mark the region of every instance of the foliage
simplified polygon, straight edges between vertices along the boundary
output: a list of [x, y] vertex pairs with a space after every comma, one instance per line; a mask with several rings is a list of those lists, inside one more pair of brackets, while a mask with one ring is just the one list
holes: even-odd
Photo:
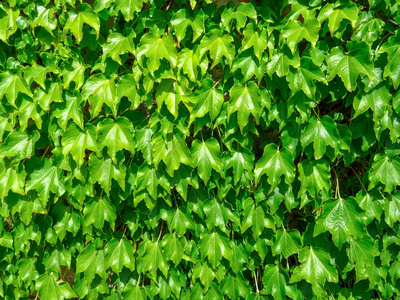
[[237, 1], [222, 5], [211, 0], [9, 0], [0, 2], [0, 278], [0, 299], [294, 299], [397, 299], [400, 295], [400, 227], [400, 2], [393, 0], [284, 0]]

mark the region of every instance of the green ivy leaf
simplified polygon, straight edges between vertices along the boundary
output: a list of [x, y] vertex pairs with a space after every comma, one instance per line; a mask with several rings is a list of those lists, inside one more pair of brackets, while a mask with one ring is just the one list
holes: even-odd
[[358, 19], [358, 9], [356, 4], [350, 1], [348, 1], [342, 6], [335, 4], [326, 4], [321, 10], [318, 15], [318, 19], [321, 23], [328, 19], [329, 19], [328, 28], [329, 26], [329, 31], [333, 34], [340, 28], [341, 22], [345, 19], [349, 20], [354, 28], [356, 24]]
[[99, 199], [94, 198], [90, 203], [86, 204], [83, 211], [84, 215], [84, 222], [85, 226], [94, 225], [95, 228], [102, 230], [105, 221], [107, 221], [113, 230], [115, 225], [115, 221], [117, 217], [116, 213], [115, 208], [107, 199], [103, 198], [97, 198]]
[[132, 128], [132, 124], [127, 118], [123, 117], [118, 117], [115, 123], [112, 119], [107, 119], [98, 125], [98, 137], [99, 145], [101, 149], [107, 146], [107, 152], [111, 157], [115, 165], [117, 161], [116, 156], [117, 152], [123, 149], [125, 149], [134, 154], [135, 148], [135, 143], [133, 137]]
[[289, 282], [291, 283], [300, 281], [304, 279], [305, 280], [313, 285], [313, 290], [318, 294], [322, 293], [318, 286], [322, 285], [327, 281], [335, 283], [338, 282], [338, 273], [334, 266], [330, 263], [331, 259], [328, 253], [321, 249], [306, 246], [302, 249], [299, 255], [300, 266], [296, 267], [291, 278]]
[[135, 261], [133, 255], [135, 248], [132, 243], [128, 241], [126, 237], [122, 237], [120, 240], [114, 239], [110, 240], [106, 245], [104, 250], [105, 254], [105, 268], [111, 267], [115, 273], [119, 274], [124, 266], [128, 268], [132, 271], [135, 270]]
[[56, 275], [52, 272], [53, 273], [42, 275], [37, 281], [35, 286], [41, 299], [47, 300], [58, 299], [69, 299], [77, 297], [75, 293], [71, 288], [67, 282], [59, 281], [56, 279]]
[[268, 181], [271, 186], [270, 191], [271, 191], [277, 187], [281, 180], [281, 176], [284, 175], [285, 177], [285, 182], [289, 184], [294, 181], [295, 175], [295, 168], [293, 162], [293, 155], [288, 149], [284, 148], [280, 149], [274, 144], [269, 144], [264, 148], [264, 152], [262, 158], [256, 163], [255, 170], [255, 177], [256, 185], [260, 180], [262, 175], [267, 174], [268, 178]]
[[[172, 68], [176, 67], [178, 57], [176, 48], [174, 43], [172, 39], [169, 35], [163, 35], [161, 38], [153, 33], [146, 33], [141, 39], [137, 49], [136, 50], [136, 54], [139, 64], [143, 68], [147, 68], [150, 72], [152, 74], [160, 68], [162, 59], [166, 59], [169, 62]], [[144, 57], [148, 58], [147, 59], [147, 63], [144, 65]]]
[[319, 32], [320, 24], [317, 19], [310, 19], [302, 23], [298, 21], [289, 21], [283, 30], [281, 36], [280, 35], [281, 40], [286, 38], [288, 46], [294, 55], [298, 43], [305, 39], [311, 43], [314, 48], [319, 38], [318, 30]]
[[317, 160], [321, 159], [324, 155], [327, 149], [328, 144], [333, 150], [335, 158], [338, 154], [340, 137], [338, 132], [336, 123], [328, 116], [324, 116], [321, 120], [314, 117], [311, 117], [309, 124], [304, 130], [301, 136], [301, 143], [304, 148], [313, 142], [314, 154]]
[[242, 86], [235, 86], [231, 89], [230, 93], [231, 97], [231, 101], [228, 106], [228, 119], [232, 113], [237, 112], [239, 126], [242, 132], [244, 128], [248, 123], [250, 114], [254, 117], [258, 124], [262, 109], [262, 102], [260, 92], [258, 87], [254, 82], [250, 82]]
[[395, 189], [396, 186], [400, 184], [400, 159], [397, 157], [391, 158], [385, 155], [381, 154], [376, 154], [374, 157], [374, 161], [371, 169], [369, 173], [369, 178], [370, 182], [368, 188], [370, 190], [375, 187], [379, 183], [385, 184], [385, 191], [389, 192]]
[[262, 280], [264, 287], [263, 294], [272, 295], [276, 299], [285, 299], [288, 291], [289, 285], [288, 283], [289, 279], [287, 273], [279, 267], [275, 265], [266, 265], [264, 273]]
[[97, 34], [98, 39], [100, 32], [100, 21], [98, 16], [92, 9], [88, 4], [84, 3], [85, 4], [80, 4], [78, 9], [71, 8], [68, 14], [68, 18], [64, 28], [64, 32], [69, 29], [74, 35], [79, 44], [82, 40], [83, 36], [83, 32], [82, 28], [84, 23], [89, 25], [94, 28]]
[[221, 110], [224, 99], [223, 93], [222, 89], [216, 88], [214, 85], [213, 81], [209, 79], [205, 79], [203, 82], [201, 87], [197, 90], [195, 94], [185, 97], [184, 100], [185, 103], [191, 111], [189, 125], [197, 118], [202, 118], [208, 113], [213, 122]]
[[112, 109], [114, 115], [117, 116], [117, 111], [118, 99], [116, 93], [116, 89], [114, 80], [108, 79], [102, 74], [97, 74], [90, 77], [86, 82], [82, 89], [82, 96], [84, 100], [88, 100], [90, 105], [90, 113], [93, 118], [97, 117], [101, 110], [104, 102]]
[[214, 230], [212, 233], [206, 233], [202, 234], [199, 243], [199, 249], [201, 254], [203, 258], [207, 257], [210, 264], [215, 268], [221, 263], [222, 257], [225, 257], [228, 261], [231, 259], [232, 251], [229, 244], [228, 239], [224, 235], [219, 233], [219, 232]]
[[388, 42], [384, 44], [379, 48], [377, 52], [380, 53], [386, 52], [388, 55], [388, 63], [385, 67], [384, 72], [384, 76], [390, 76], [393, 82], [394, 88], [397, 89], [400, 83], [400, 68], [397, 62], [400, 58], [400, 49], [399, 51], [400, 43], [400, 35], [398, 30], [394, 37], [389, 38]]
[[220, 148], [219, 143], [213, 138], [206, 141], [199, 142], [199, 140], [195, 140], [192, 145], [191, 153], [194, 162], [198, 169], [199, 175], [202, 180], [207, 184], [211, 176], [211, 171], [213, 169], [222, 175], [223, 169], [223, 162], [219, 154]]
[[43, 168], [39, 169], [35, 171], [31, 174], [29, 179], [26, 183], [26, 187], [25, 188], [26, 192], [33, 190], [37, 191], [42, 202], [44, 206], [46, 206], [50, 193], [51, 192], [59, 196], [65, 193], [65, 187], [61, 177], [62, 170], [55, 166], [51, 164], [50, 159], [45, 159]]
[[23, 78], [18, 75], [15, 75], [8, 72], [0, 73], [0, 100], [6, 95], [8, 101], [11, 105], [15, 106], [15, 102], [19, 93], [23, 93], [33, 98], [33, 95], [27, 84]]
[[20, 10], [16, 7], [14, 7], [14, 8], [3, 5], [0, 8], [0, 22], [3, 26], [0, 27], [0, 38], [4, 43], [8, 43], [8, 41], [9, 37], [13, 35], [16, 31], [18, 28], [17, 23], [17, 19], [20, 14]]
[[272, 247], [272, 250], [274, 255], [283, 254], [285, 258], [287, 258], [293, 254], [299, 252], [302, 247], [302, 240], [300, 234], [297, 230], [286, 230], [285, 228], [277, 231], [275, 238], [276, 240]]
[[345, 53], [341, 47], [336, 47], [331, 50], [327, 58], [328, 68], [328, 76], [327, 80], [330, 81], [337, 75], [341, 78], [348, 91], [354, 91], [356, 87], [356, 80], [360, 74], [364, 74], [368, 76], [371, 81], [375, 78], [373, 63], [371, 62], [368, 45], [362, 42], [352, 42], [347, 44], [347, 48], [350, 52]]
[[314, 230], [314, 237], [328, 230], [331, 232], [334, 244], [340, 249], [350, 235], [357, 239], [361, 238], [363, 234], [363, 224], [361, 216], [362, 216], [361, 212], [356, 201], [352, 197], [344, 199], [342, 198], [328, 200], [324, 205], [322, 215], [317, 219], [316, 226]]
[[107, 277], [106, 272], [104, 256], [104, 250], [96, 250], [94, 244], [89, 244], [81, 251], [77, 257], [76, 268], [76, 273], [84, 273], [85, 279], [88, 283], [92, 282], [96, 274], [100, 276], [104, 279]]
[[200, 44], [200, 48], [201, 58], [206, 52], [210, 52], [210, 56], [213, 61], [211, 68], [213, 68], [217, 65], [222, 62], [222, 57], [225, 57], [229, 65], [233, 65], [232, 64], [234, 57], [234, 47], [232, 43], [233, 41], [232, 37], [226, 35], [220, 36], [218, 28], [210, 31], [208, 35], [202, 39]]

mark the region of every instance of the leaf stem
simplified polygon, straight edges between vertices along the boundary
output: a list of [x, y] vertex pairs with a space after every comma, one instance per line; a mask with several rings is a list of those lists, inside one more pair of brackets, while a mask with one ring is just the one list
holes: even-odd
[[339, 199], [342, 199], [340, 193], [339, 181], [338, 177], [339, 178], [337, 173], [335, 169], [333, 169], [334, 173], [335, 173], [336, 181], [336, 187], [335, 198], [339, 197]]
[[367, 192], [367, 191], [362, 181], [359, 176], [353, 168], [349, 165], [350, 168], [354, 173], [359, 181], [365, 192]]
[[160, 230], [159, 235], [157, 241], [159, 241], [160, 240], [164, 225], [164, 221], [162, 221]]
[[256, 268], [254, 275], [254, 277], [256, 288], [257, 293], [259, 293], [258, 282], [257, 270]]
[[42, 156], [41, 160], [43, 160], [48, 151], [50, 147], [50, 144], [49, 144], [46, 149], [43, 155]]

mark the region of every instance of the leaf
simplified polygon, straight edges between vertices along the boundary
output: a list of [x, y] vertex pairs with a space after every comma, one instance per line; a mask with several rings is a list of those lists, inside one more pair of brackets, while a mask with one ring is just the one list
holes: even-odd
[[46, 206], [50, 193], [51, 192], [59, 196], [65, 193], [65, 187], [61, 177], [62, 170], [52, 164], [49, 159], [44, 159], [44, 164], [42, 168], [35, 171], [31, 174], [29, 179], [26, 183], [25, 191], [36, 190], [38, 193], [41, 201], [44, 206]]
[[150, 195], [153, 199], [156, 199], [158, 195], [157, 190], [157, 188], [159, 184], [159, 179], [161, 176], [159, 172], [155, 169], [146, 164], [144, 164], [139, 168], [136, 179], [136, 183], [137, 191], [141, 191], [145, 189], [147, 190]]
[[11, 168], [13, 167], [7, 168], [4, 164], [0, 163], [0, 195], [1, 203], [3, 203], [5, 197], [8, 195], [9, 191], [23, 195], [25, 194], [24, 189], [26, 173], [21, 164], [17, 169]]
[[385, 199], [384, 209], [385, 213], [385, 221], [389, 226], [393, 227], [396, 222], [400, 220], [400, 193], [397, 191], [395, 191], [394, 194]]
[[229, 8], [227, 7], [224, 11], [221, 16], [221, 18], [223, 25], [227, 28], [233, 27], [231, 26], [232, 20], [236, 20], [236, 29], [239, 30], [243, 28], [246, 24], [247, 19], [257, 20], [257, 14], [254, 7], [251, 3], [244, 3], [242, 2], [238, 4], [238, 5], [235, 9]]
[[104, 250], [97, 250], [93, 244], [89, 244], [81, 251], [77, 257], [76, 266], [76, 273], [80, 273], [84, 272], [85, 280], [89, 283], [91, 283], [95, 277], [96, 274], [101, 276], [104, 280], [107, 276], [104, 259]]
[[319, 32], [320, 24], [317, 19], [309, 19], [311, 20], [306, 20], [303, 24], [297, 20], [293, 21], [289, 21], [284, 28], [280, 37], [281, 40], [286, 38], [288, 46], [294, 55], [296, 49], [295, 49], [298, 43], [305, 39], [311, 43], [313, 47], [315, 47], [319, 37], [318, 30]]
[[225, 171], [231, 168], [233, 169], [234, 177], [235, 184], [237, 184], [241, 178], [245, 177], [245, 171], [247, 171], [249, 175], [253, 170], [254, 155], [253, 154], [246, 151], [237, 151], [235, 152], [234, 152], [233, 156], [226, 159], [225, 163], [224, 168]]
[[33, 95], [24, 79], [17, 75], [14, 75], [8, 72], [0, 73], [0, 100], [6, 95], [8, 101], [11, 105], [15, 106], [15, 101], [19, 93], [23, 93], [33, 98]]
[[201, 40], [200, 47], [200, 57], [202, 57], [206, 52], [210, 52], [210, 56], [213, 61], [212, 66], [211, 64], [211, 69], [217, 65], [222, 62], [222, 57], [226, 57], [225, 58], [230, 66], [232, 64], [234, 57], [234, 48], [232, 43], [233, 41], [232, 37], [226, 35], [220, 36], [218, 29], [214, 29], [209, 32], [209, 34]]
[[297, 69], [300, 65], [300, 60], [298, 52], [292, 53], [289, 48], [285, 43], [279, 51], [275, 49], [270, 61], [268, 62], [267, 69], [269, 76], [276, 72], [277, 76], [281, 77], [288, 75], [290, 70], [290, 65]]
[[260, 32], [257, 31], [257, 27], [254, 23], [249, 23], [246, 27], [243, 32], [244, 38], [242, 41], [242, 44], [239, 53], [241, 53], [246, 50], [252, 48], [256, 57], [257, 57], [260, 62], [262, 59], [263, 54], [267, 48], [267, 32], [265, 29]]
[[179, 236], [183, 236], [186, 233], [187, 229], [194, 229], [194, 226], [190, 215], [178, 208], [174, 211], [174, 213], [172, 219], [170, 223], [170, 228], [175, 230], [178, 234]]
[[148, 1], [140, 0], [116, 0], [115, 3], [115, 9], [117, 12], [121, 11], [124, 16], [125, 20], [128, 21], [132, 20], [134, 17], [134, 13], [136, 12], [140, 12], [144, 3]]
[[71, 82], [75, 82], [76, 86], [76, 88], [80, 88], [84, 83], [85, 73], [86, 67], [82, 62], [82, 61], [76, 58], [72, 58], [72, 63], [70, 60], [68, 63], [64, 63], [61, 70], [63, 77], [63, 86], [64, 88], [68, 88]]
[[296, 267], [289, 282], [291, 283], [300, 281], [304, 279], [305, 280], [313, 285], [313, 290], [316, 291], [318, 284], [324, 285], [325, 281], [333, 282], [334, 283], [338, 282], [338, 273], [334, 266], [330, 262], [331, 259], [328, 253], [323, 250], [318, 248], [314, 248], [310, 246], [305, 246], [301, 251], [299, 255], [299, 260], [301, 265]]
[[375, 122], [376, 122], [384, 117], [385, 112], [388, 108], [391, 96], [387, 88], [383, 85], [379, 85], [368, 92], [358, 93], [354, 99], [353, 104], [355, 111], [353, 118], [355, 118], [361, 114], [365, 113], [369, 108], [375, 113], [373, 118]]
[[31, 26], [34, 27], [38, 25], [44, 27], [47, 31], [49, 33], [53, 36], [53, 30], [55, 30], [57, 26], [57, 20], [54, 15], [56, 14], [56, 10], [53, 6], [53, 8], [46, 8], [45, 6], [39, 5], [37, 7], [36, 5], [37, 14], [37, 18], [31, 22]]
[[213, 197], [204, 203], [203, 210], [206, 216], [206, 222], [207, 226], [211, 231], [216, 226], [220, 228], [224, 232], [228, 235], [229, 231], [227, 227], [228, 219], [230, 219], [236, 223], [240, 223], [233, 214], [225, 204], [224, 202], [220, 202], [217, 198]]
[[[136, 54], [138, 61], [139, 65], [143, 68], [147, 68], [151, 74], [158, 70], [161, 65], [161, 61], [165, 58], [169, 62], [172, 68], [176, 66], [178, 57], [176, 48], [174, 43], [172, 39], [169, 35], [164, 35], [161, 37], [159, 37], [153, 33], [146, 33], [141, 39], [137, 49], [136, 50]], [[144, 65], [144, 57], [146, 57], [148, 62]]]
[[378, 50], [377, 52], [380, 53], [386, 52], [388, 55], [388, 64], [385, 66], [383, 75], [386, 77], [389, 76], [392, 80], [395, 89], [397, 89], [400, 83], [400, 68], [398, 62], [400, 58], [400, 35], [397, 30], [395, 36], [390, 37], [387, 43], [383, 44]]
[[223, 93], [222, 89], [215, 87], [211, 79], [205, 79], [202, 83], [201, 87], [197, 90], [195, 94], [189, 96], [185, 96], [183, 100], [189, 109], [191, 110], [190, 115], [189, 125], [197, 118], [202, 118], [208, 113], [212, 122], [219, 114], [221, 110], [224, 99]]
[[267, 173], [268, 177], [268, 181], [271, 186], [270, 191], [271, 191], [277, 187], [281, 180], [281, 176], [284, 175], [285, 177], [285, 182], [289, 184], [294, 181], [295, 175], [295, 168], [293, 162], [293, 158], [292, 154], [288, 149], [284, 148], [280, 149], [274, 144], [269, 144], [264, 148], [264, 152], [262, 158], [256, 163], [255, 170], [255, 177], [256, 185], [260, 180], [262, 175]]
[[240, 69], [243, 76], [243, 82], [246, 82], [250, 80], [255, 76], [257, 77], [258, 81], [260, 81], [263, 77], [266, 65], [265, 60], [266, 59], [262, 58], [259, 64], [256, 57], [253, 55], [248, 55], [250, 52], [250, 50], [240, 54], [234, 61], [233, 65], [232, 66], [232, 72], [236, 71], [236, 70]]
[[107, 221], [113, 230], [115, 226], [115, 221], [117, 217], [116, 213], [115, 208], [107, 199], [103, 198], [93, 198], [90, 203], [86, 204], [83, 211], [84, 215], [84, 222], [85, 226], [93, 225], [96, 229], [103, 230], [104, 222]]
[[357, 278], [361, 279], [363, 274], [365, 273], [367, 268], [371, 267], [374, 263], [374, 256], [379, 255], [374, 247], [374, 242], [372, 238], [366, 235], [364, 235], [362, 239], [358, 241], [352, 239], [350, 240], [349, 257], [349, 261], [354, 262], [356, 266], [356, 270]]
[[243, 207], [244, 205], [244, 209], [243, 220], [241, 226], [241, 232], [244, 233], [247, 229], [251, 227], [253, 232], [253, 237], [258, 238], [262, 233], [265, 227], [275, 229], [274, 224], [270, 216], [266, 216], [264, 211], [261, 206], [255, 204], [251, 198], [249, 198], [244, 201]]
[[114, 80], [107, 79], [103, 74], [97, 74], [90, 77], [86, 82], [82, 89], [82, 96], [84, 100], [88, 100], [90, 105], [90, 113], [92, 118], [97, 117], [101, 110], [104, 102], [111, 108], [114, 115], [117, 116], [117, 111], [118, 99], [116, 93], [116, 89]]
[[84, 129], [83, 122], [83, 115], [81, 109], [82, 98], [78, 93], [75, 97], [67, 94], [65, 97], [66, 98], [66, 102], [62, 109], [58, 108], [52, 114], [57, 118], [57, 122], [62, 129], [65, 130], [68, 122], [71, 118], [75, 124], [79, 126], [82, 130]]
[[215, 276], [215, 274], [213, 270], [209, 265], [210, 264], [206, 262], [203, 264], [199, 263], [194, 266], [193, 269], [193, 279], [200, 278], [201, 283], [204, 285], [204, 291], [208, 291], [211, 286], [213, 279]]
[[290, 256], [294, 254], [299, 252], [302, 247], [302, 239], [299, 232], [296, 230], [286, 230], [285, 228], [277, 231], [275, 238], [276, 240], [272, 247], [272, 251], [274, 255], [283, 254], [286, 259]]
[[115, 61], [122, 64], [120, 57], [121, 54], [128, 52], [132, 54], [134, 53], [134, 47], [133, 40], [134, 34], [132, 30], [131, 34], [126, 37], [119, 33], [112, 33], [108, 36], [107, 41], [103, 48], [102, 62], [103, 60], [103, 63], [108, 55]]
[[202, 10], [197, 11], [194, 18], [188, 14], [188, 10], [184, 9], [180, 9], [180, 10], [176, 12], [173, 16], [171, 20], [171, 24], [175, 30], [178, 42], [181, 42], [185, 38], [189, 25], [193, 31], [194, 37], [193, 35], [193, 40], [196, 40], [203, 33], [204, 29], [204, 18], [205, 16]]
[[164, 250], [166, 255], [175, 265], [176, 266], [180, 263], [184, 255], [184, 250], [183, 246], [181, 242], [175, 233], [171, 234], [169, 234], [163, 237], [163, 242], [162, 240]]
[[21, 278], [25, 283], [30, 282], [33, 280], [37, 281], [36, 280], [40, 277], [36, 269], [35, 264], [37, 260], [37, 258], [33, 258], [25, 257], [26, 258], [21, 258], [18, 262], [18, 268], [21, 275], [22, 275]]
[[293, 95], [294, 94], [301, 90], [311, 99], [315, 99], [316, 87], [314, 83], [313, 80], [318, 80], [318, 81], [326, 83], [325, 76], [321, 69], [316, 65], [314, 63], [311, 58], [306, 57], [302, 57], [300, 61], [300, 66], [297, 70], [296, 73], [290, 72], [287, 78]]
[[248, 124], [249, 115], [252, 114], [258, 124], [262, 109], [262, 104], [260, 92], [258, 87], [254, 82], [250, 82], [242, 86], [234, 86], [230, 92], [231, 100], [229, 103], [227, 111], [228, 113], [228, 119], [232, 113], [237, 112], [239, 127], [242, 132], [244, 127]]
[[185, 93], [179, 84], [174, 80], [169, 79], [161, 81], [156, 91], [156, 96], [158, 108], [159, 112], [160, 111], [163, 103], [165, 103], [168, 109], [175, 118], [179, 117], [178, 116], [179, 103], [184, 99]]
[[80, 4], [78, 9], [73, 8], [69, 10], [68, 17], [67, 21], [64, 27], [64, 32], [69, 29], [74, 35], [79, 45], [82, 40], [83, 34], [82, 28], [84, 23], [89, 25], [94, 28], [97, 34], [97, 38], [99, 38], [100, 30], [100, 21], [98, 16], [92, 9], [88, 4], [84, 3], [85, 4]]
[[29, 119], [32, 119], [35, 123], [35, 124], [40, 130], [42, 127], [42, 121], [41, 116], [42, 118], [43, 113], [38, 106], [31, 101], [28, 101], [24, 99], [21, 105], [18, 109], [19, 121], [21, 130], [25, 130], [28, 126]]
[[64, 267], [70, 268], [71, 266], [71, 253], [66, 249], [63, 246], [51, 249], [51, 253], [46, 251], [43, 260], [46, 270], [51, 270], [55, 271], [59, 273], [61, 272], [61, 266], [66, 266]]
[[223, 167], [223, 162], [221, 158], [219, 153], [220, 147], [217, 141], [213, 137], [204, 142], [200, 142], [199, 140], [195, 140], [192, 145], [191, 154], [192, 155], [194, 164], [198, 167], [198, 173], [201, 179], [207, 184], [211, 176], [211, 171], [213, 169], [222, 175]]
[[163, 254], [161, 246], [161, 242], [157, 241], [155, 242], [147, 241], [145, 244], [145, 253], [142, 259], [143, 267], [143, 271], [148, 271], [152, 274], [155, 279], [156, 277], [156, 270], [159, 269], [167, 278], [168, 274], [168, 266], [167, 261], [164, 254]]
[[299, 179], [301, 181], [301, 185], [299, 195], [301, 195], [307, 192], [313, 197], [317, 196], [320, 191], [323, 195], [327, 195], [330, 189], [331, 185], [330, 180], [331, 176], [329, 163], [323, 159], [319, 160], [306, 160], [298, 164], [299, 174], [300, 172]]
[[63, 148], [62, 151], [65, 158], [70, 153], [77, 164], [78, 167], [81, 167], [85, 160], [84, 159], [86, 155], [85, 151], [90, 150], [96, 152], [98, 156], [101, 156], [99, 150], [97, 146], [96, 135], [96, 129], [93, 125], [89, 125], [82, 131], [73, 123], [71, 123], [66, 130], [62, 137], [61, 143]]
[[31, 80], [35, 80], [44, 90], [46, 88], [45, 83], [46, 75], [49, 71], [48, 68], [42, 66], [37, 64], [35, 64], [31, 66], [27, 66], [24, 71], [24, 75], [25, 80], [29, 83]]
[[130, 298], [139, 300], [143, 300], [147, 299], [147, 294], [148, 294], [145, 287], [137, 285], [138, 286], [133, 286], [130, 284], [129, 283], [126, 287], [124, 295], [126, 298]]
[[381, 183], [385, 185], [384, 191], [389, 192], [393, 191], [396, 186], [400, 184], [400, 159], [397, 157], [391, 158], [385, 155], [381, 154], [376, 154], [374, 157], [374, 161], [371, 168], [369, 173], [369, 177], [368, 177], [370, 181], [368, 186], [368, 190], [370, 190], [376, 186], [377, 184]]
[[0, 144], [0, 158], [11, 157], [17, 160], [21, 160], [26, 158], [30, 158], [34, 153], [35, 148], [35, 144], [39, 139], [39, 134], [37, 131], [33, 131], [33, 135], [29, 135], [25, 132], [18, 130], [13, 130], [7, 137], [4, 143]]
[[36, 104], [37, 102], [44, 111], [49, 111], [51, 103], [54, 102], [63, 102], [61, 84], [59, 83], [52, 83], [51, 85], [46, 91], [40, 88], [36, 89], [33, 99]]
[[116, 88], [117, 97], [120, 99], [124, 96], [128, 98], [131, 103], [131, 109], [133, 110], [137, 109], [140, 104], [142, 101], [140, 94], [137, 88], [137, 84], [134, 75], [129, 74], [124, 76], [120, 77], [120, 80], [117, 85]]
[[61, 299], [69, 299], [77, 297], [75, 293], [71, 288], [68, 283], [61, 280], [59, 282], [56, 278], [56, 276], [53, 272], [51, 273], [42, 275], [37, 281], [35, 286], [38, 292], [39, 297], [44, 300]]
[[126, 237], [123, 236], [120, 240], [114, 239], [111, 240], [106, 244], [104, 252], [105, 252], [105, 264], [106, 268], [111, 267], [114, 272], [118, 274], [122, 271], [123, 266], [128, 267], [131, 271], [135, 270], [135, 260], [133, 255], [135, 251], [135, 247], [128, 241]]
[[360, 74], [365, 74], [372, 81], [375, 77], [373, 64], [370, 59], [369, 48], [364, 42], [351, 42], [346, 45], [349, 52], [345, 53], [341, 47], [336, 47], [331, 50], [327, 58], [328, 70], [328, 75], [327, 80], [330, 81], [337, 75], [341, 78], [348, 91], [354, 91], [356, 87], [356, 80]]
[[89, 182], [93, 184], [96, 182], [98, 182], [109, 197], [112, 184], [112, 179], [118, 182], [119, 185], [124, 192], [125, 189], [125, 185], [126, 167], [122, 164], [123, 160], [119, 154], [117, 160], [118, 162], [115, 166], [111, 158], [100, 159], [94, 154], [92, 154], [89, 159]]
[[301, 136], [301, 143], [304, 148], [313, 142], [314, 154], [316, 159], [318, 160], [322, 158], [326, 152], [328, 144], [334, 151], [334, 157], [336, 157], [339, 150], [339, 145], [340, 137], [338, 132], [336, 123], [328, 116], [326, 115], [319, 119], [311, 116], [309, 124], [304, 130]]
[[287, 292], [289, 287], [288, 283], [289, 279], [287, 273], [281, 268], [275, 265], [269, 264], [265, 266], [264, 274], [262, 280], [264, 287], [263, 294], [272, 295], [276, 299], [286, 299]]
[[362, 215], [355, 199], [351, 197], [346, 199], [341, 198], [328, 200], [323, 206], [323, 213], [317, 220], [314, 232], [314, 237], [328, 230], [331, 232], [334, 244], [340, 249], [350, 235], [357, 239], [363, 238], [363, 230]]
[[365, 190], [361, 190], [356, 196], [355, 198], [359, 205], [362, 210], [366, 211], [366, 225], [370, 224], [373, 220], [375, 218], [379, 221], [380, 221], [383, 210], [383, 206], [384, 202], [381, 195], [375, 191], [373, 191], [369, 193]]
[[[20, 14], [20, 10], [16, 7], [14, 7], [14, 8], [3, 5], [1, 6], [0, 15], [0, 24], [3, 24], [0, 28], [0, 38], [3, 42], [7, 44], [8, 42], [9, 37], [13, 35], [16, 31], [18, 28], [17, 23], [17, 19]], [[0, 87], [0, 91], [1, 93], [1, 89]]]
[[244, 298], [250, 294], [250, 290], [248, 285], [246, 281], [241, 274], [236, 275], [235, 277], [230, 274], [229, 275], [225, 277], [221, 285], [221, 291], [231, 299], [239, 299], [240, 296]]
[[342, 20], [348, 19], [354, 28], [356, 24], [358, 19], [358, 9], [356, 4], [348, 0], [343, 6], [332, 4], [326, 4], [320, 11], [318, 15], [318, 20], [322, 23], [327, 19], [329, 19], [328, 28], [329, 26], [329, 31], [333, 34], [338, 30], [341, 24]]
[[219, 265], [223, 256], [229, 261], [232, 255], [232, 251], [228, 242], [228, 239], [223, 235], [214, 230], [212, 233], [205, 233], [201, 235], [199, 243], [199, 249], [203, 259], [204, 258], [207, 257], [210, 264], [215, 268]]
[[132, 124], [127, 118], [123, 117], [118, 117], [115, 123], [112, 119], [107, 119], [98, 125], [98, 140], [100, 148], [102, 149], [107, 146], [107, 152], [111, 157], [114, 163], [117, 164], [116, 155], [119, 150], [125, 149], [129, 151], [133, 154], [135, 150], [135, 142], [133, 138], [132, 128]]

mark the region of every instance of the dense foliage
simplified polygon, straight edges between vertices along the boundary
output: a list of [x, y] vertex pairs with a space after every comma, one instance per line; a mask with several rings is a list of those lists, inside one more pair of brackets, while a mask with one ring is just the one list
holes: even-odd
[[0, 4], [0, 297], [4, 299], [239, 299], [386, 299], [400, 297], [400, 189], [400, 0], [339, 1], [305, 0], [231, 2], [225, 5], [211, 1], [181, 0], [8, 0]]

